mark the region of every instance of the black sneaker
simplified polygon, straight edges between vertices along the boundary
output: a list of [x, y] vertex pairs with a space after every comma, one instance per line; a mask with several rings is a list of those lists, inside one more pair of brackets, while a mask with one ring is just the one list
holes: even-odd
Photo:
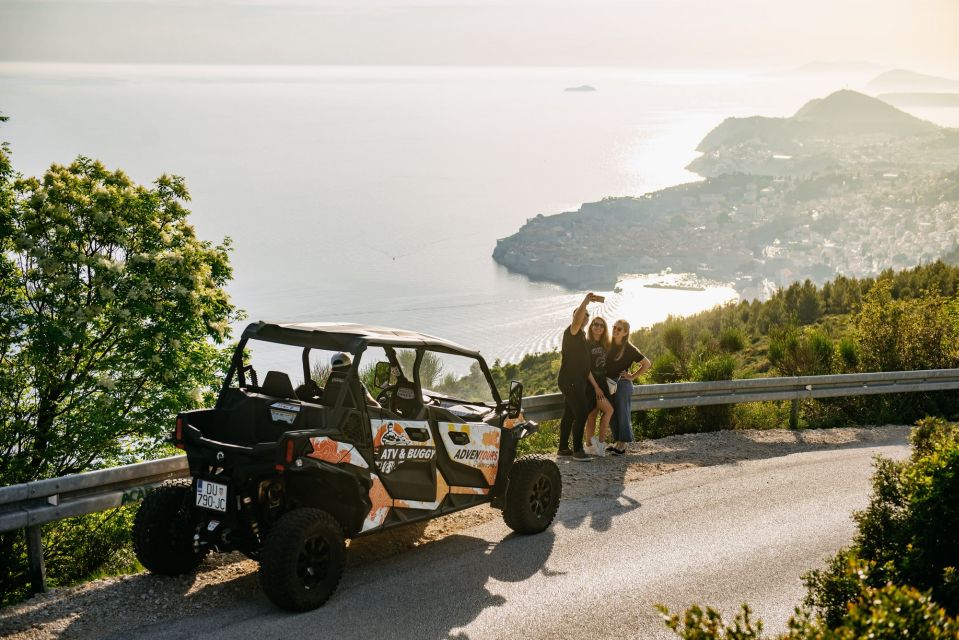
[[590, 461], [594, 458], [581, 450], [573, 453], [572, 456], [574, 460], [579, 461]]
[[567, 448], [563, 448], [558, 451], [557, 456], [560, 457], [569, 457], [574, 455], [572, 450]]
[[612, 448], [612, 452], [611, 450], [612, 455], [617, 456], [621, 456], [625, 455], [626, 451], [625, 449], [621, 450], [620, 449]]

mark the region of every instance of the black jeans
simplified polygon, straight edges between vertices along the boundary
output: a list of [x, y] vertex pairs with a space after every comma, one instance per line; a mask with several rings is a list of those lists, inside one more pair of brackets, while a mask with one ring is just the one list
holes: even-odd
[[583, 439], [586, 420], [588, 415], [587, 380], [585, 378], [577, 381], [559, 381], [559, 387], [564, 397], [564, 410], [560, 425], [560, 435], [559, 450], [568, 449], [571, 434], [572, 436], [572, 450], [577, 451], [583, 451]]

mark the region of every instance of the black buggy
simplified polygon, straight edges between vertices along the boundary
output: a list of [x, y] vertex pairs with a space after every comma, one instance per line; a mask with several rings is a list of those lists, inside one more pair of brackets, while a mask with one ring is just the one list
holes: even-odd
[[245, 328], [214, 408], [178, 414], [172, 441], [187, 454], [191, 480], [165, 484], [147, 496], [136, 517], [133, 535], [137, 557], [149, 571], [172, 576], [194, 570], [209, 551], [239, 551], [259, 561], [261, 585], [270, 600], [286, 610], [303, 611], [319, 607], [329, 598], [340, 580], [345, 560], [345, 540], [487, 503], [502, 510], [506, 524], [517, 533], [539, 533], [549, 526], [558, 508], [562, 482], [556, 463], [542, 456], [515, 457], [518, 441], [537, 430], [537, 425], [521, 416], [522, 384], [512, 381], [507, 401], [501, 399], [485, 361], [478, 353], [445, 340], [414, 332], [350, 324], [290, 324], [259, 322]]

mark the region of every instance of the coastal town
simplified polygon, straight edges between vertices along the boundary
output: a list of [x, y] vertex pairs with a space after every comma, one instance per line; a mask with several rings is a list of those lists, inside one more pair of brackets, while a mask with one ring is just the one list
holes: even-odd
[[[531, 277], [575, 287], [611, 286], [625, 273], [690, 272], [703, 279], [732, 283], [744, 298], [763, 298], [776, 287], [807, 279], [819, 283], [839, 275], [866, 277], [887, 269], [902, 269], [937, 259], [959, 246], [959, 131], [935, 128], [904, 137], [865, 133], [859, 138], [818, 136], [810, 154], [775, 158], [783, 145], [771, 145], [758, 136], [726, 140], [709, 150], [711, 178], [632, 198], [610, 198], [582, 205], [578, 211], [531, 218], [515, 235], [499, 240], [492, 256], [502, 265]], [[780, 161], [784, 170], [768, 170]]]

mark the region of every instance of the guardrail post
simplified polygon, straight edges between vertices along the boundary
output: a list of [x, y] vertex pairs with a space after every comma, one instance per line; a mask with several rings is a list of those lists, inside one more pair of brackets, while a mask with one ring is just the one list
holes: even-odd
[[794, 430], [798, 429], [799, 423], [799, 398], [794, 398], [791, 402], [791, 409], [789, 423], [789, 427]]
[[28, 564], [28, 573], [31, 585], [31, 591], [33, 594], [42, 593], [47, 591], [45, 568], [41, 535], [41, 525], [26, 527], [25, 532], [27, 546]]

